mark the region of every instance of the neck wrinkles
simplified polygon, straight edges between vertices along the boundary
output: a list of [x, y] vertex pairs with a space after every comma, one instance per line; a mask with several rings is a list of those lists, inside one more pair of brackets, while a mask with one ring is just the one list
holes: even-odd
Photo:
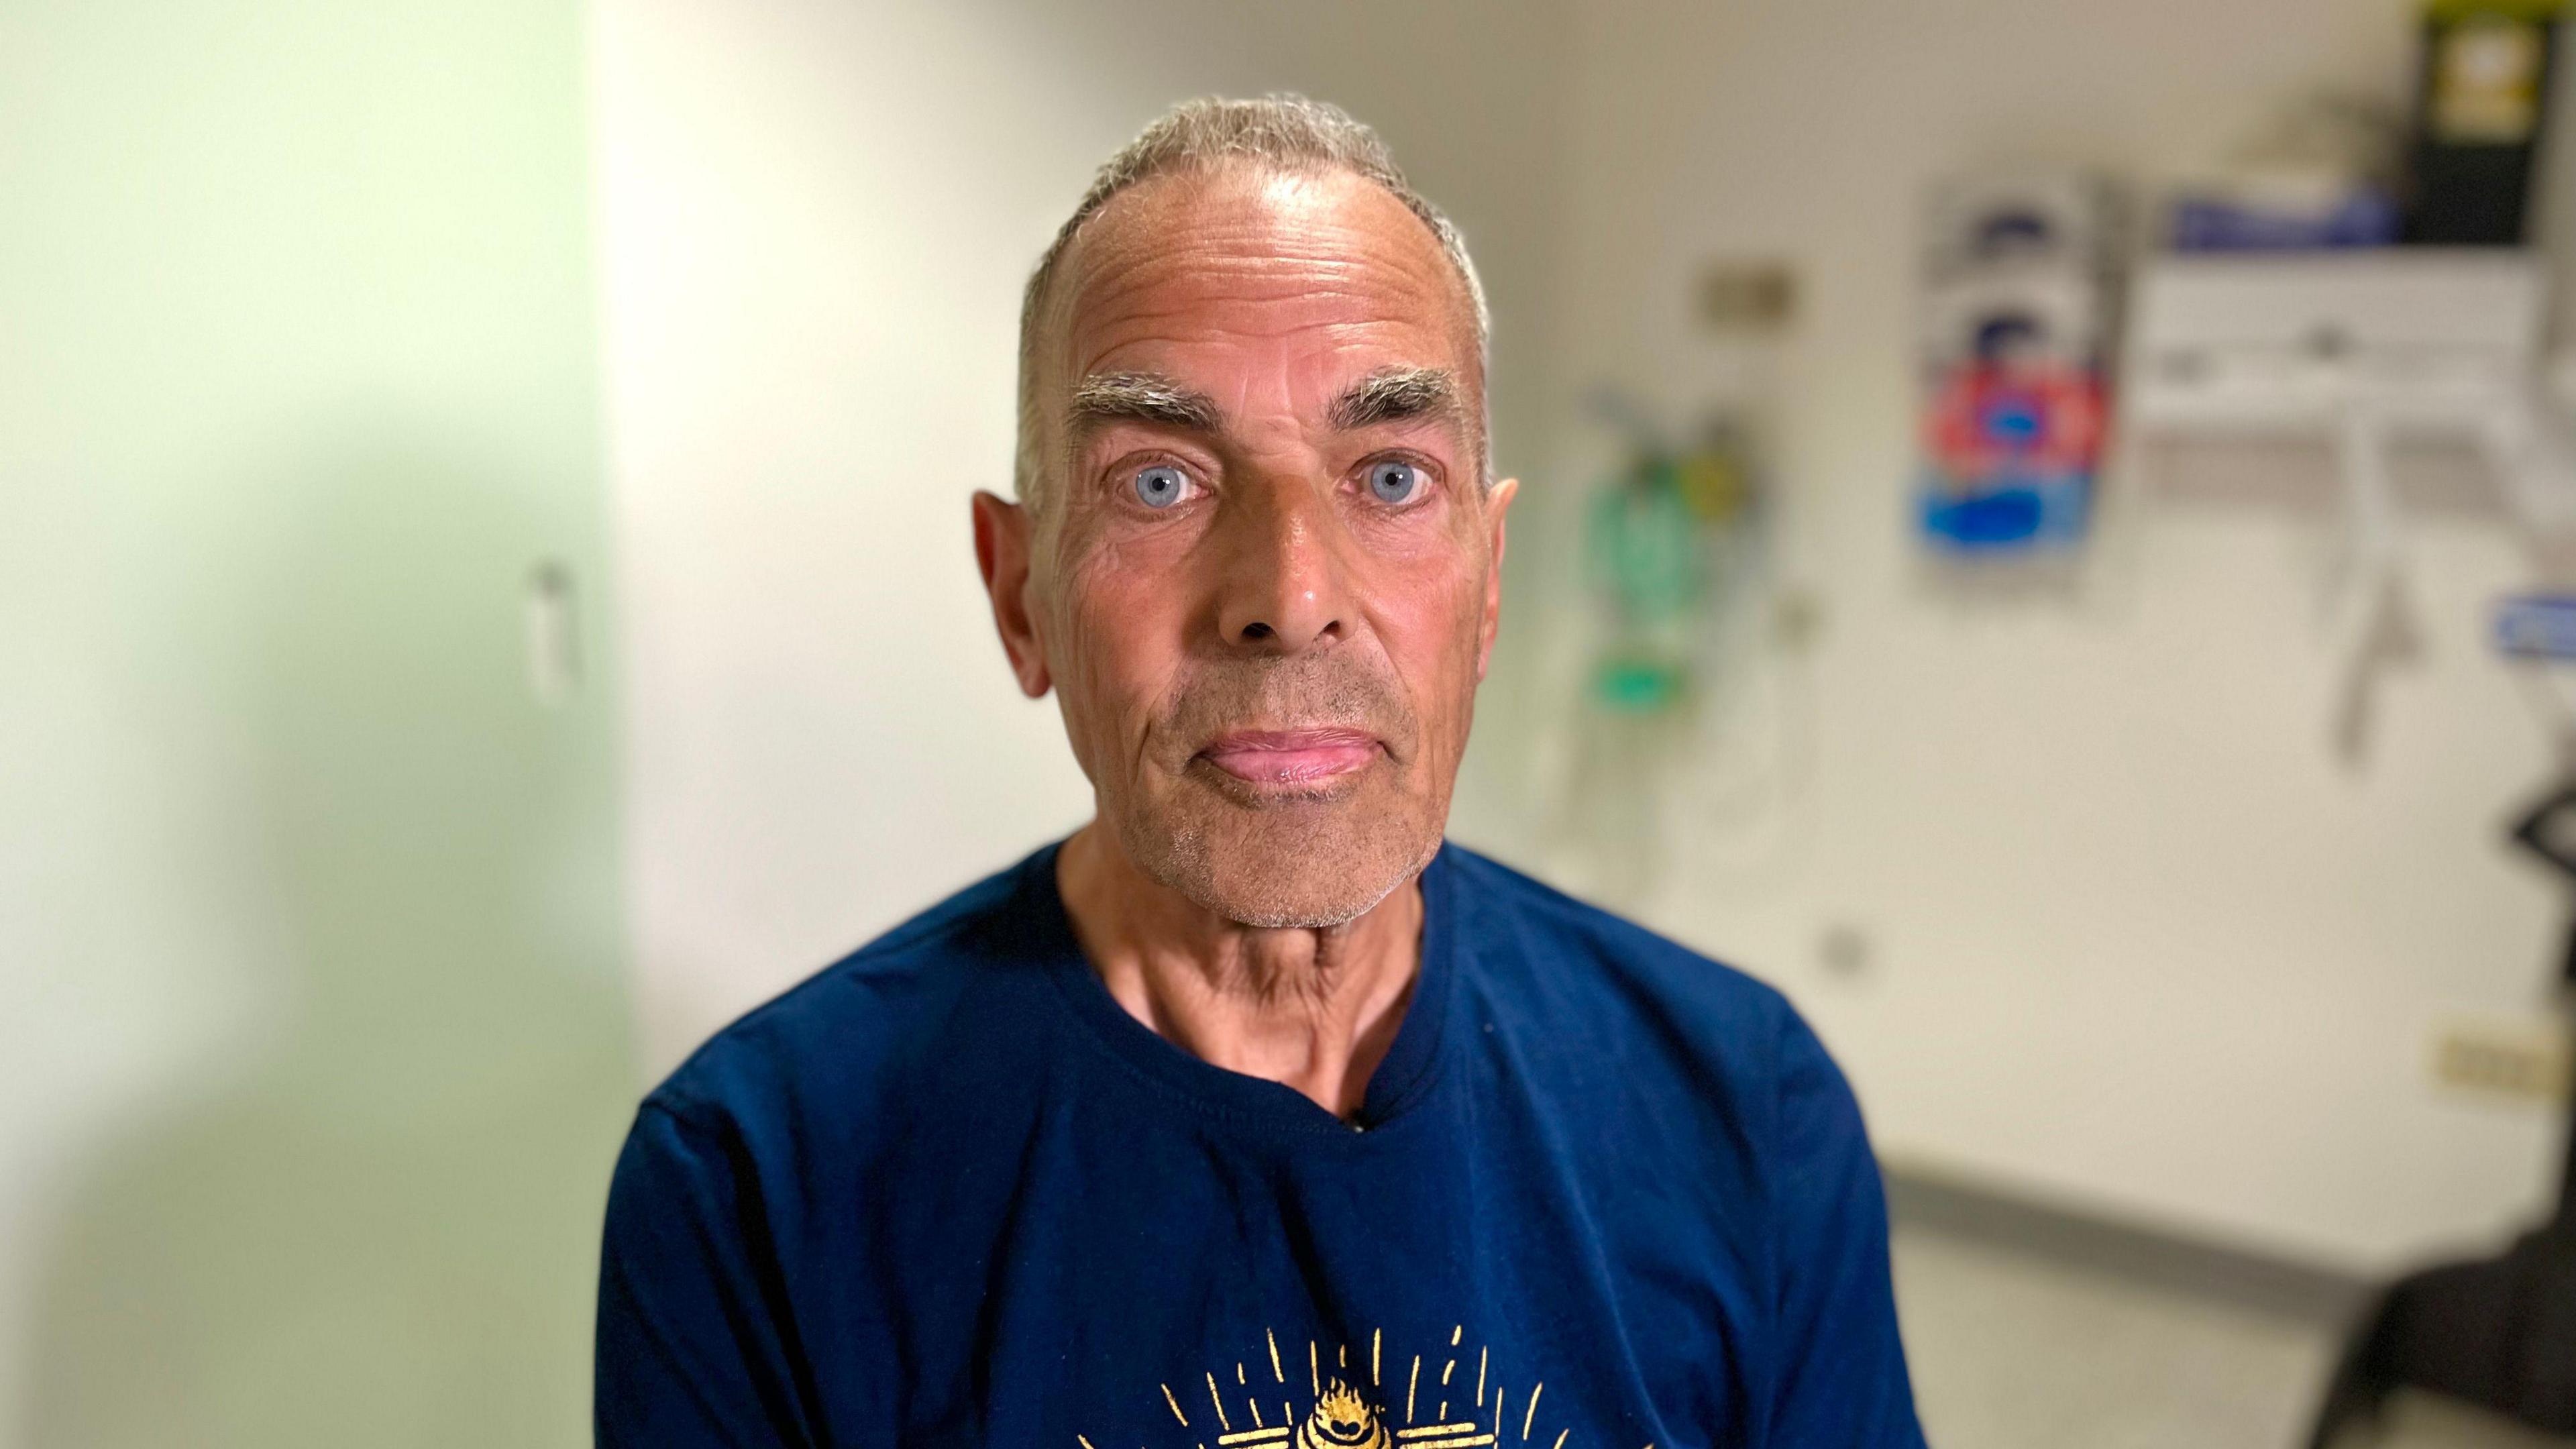
[[1056, 860], [1059, 893], [1085, 956], [1119, 1007], [1155, 1033], [1211, 1065], [1285, 1084], [1345, 1120], [1359, 1112], [1370, 1077], [1395, 1040], [1419, 972], [1424, 903], [1417, 876], [1351, 923], [1322, 929], [1248, 927], [1217, 916], [1138, 872], [1111, 835], [1094, 822], [1067, 841]]

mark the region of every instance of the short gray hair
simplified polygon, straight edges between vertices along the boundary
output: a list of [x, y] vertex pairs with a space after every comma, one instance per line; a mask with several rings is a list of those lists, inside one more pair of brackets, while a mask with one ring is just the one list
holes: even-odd
[[[1254, 100], [1202, 97], [1175, 104], [1103, 165], [1072, 214], [1060, 228], [1027, 282], [1020, 321], [1018, 438], [1014, 486], [1022, 501], [1036, 501], [1043, 491], [1047, 460], [1043, 455], [1039, 353], [1044, 316], [1066, 253], [1082, 227], [1120, 193], [1156, 175], [1241, 164], [1287, 171], [1345, 172], [1363, 178], [1393, 195], [1430, 229], [1464, 290], [1472, 311], [1480, 399], [1491, 328], [1485, 294], [1461, 233], [1441, 211], [1407, 182], [1383, 140], [1369, 127], [1336, 106], [1286, 92]], [[1488, 469], [1481, 401], [1478, 410], [1477, 467]]]

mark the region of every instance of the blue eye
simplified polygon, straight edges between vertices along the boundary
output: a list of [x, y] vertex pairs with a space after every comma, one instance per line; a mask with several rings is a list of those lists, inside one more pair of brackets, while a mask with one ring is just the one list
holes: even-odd
[[1420, 492], [1424, 482], [1423, 470], [1412, 464], [1398, 460], [1383, 460], [1370, 465], [1368, 472], [1369, 484], [1373, 494], [1379, 501], [1390, 504], [1409, 503]]
[[1142, 468], [1133, 476], [1132, 485], [1139, 500], [1149, 508], [1160, 509], [1169, 508], [1182, 499], [1188, 487], [1186, 476], [1178, 469], [1164, 464]]

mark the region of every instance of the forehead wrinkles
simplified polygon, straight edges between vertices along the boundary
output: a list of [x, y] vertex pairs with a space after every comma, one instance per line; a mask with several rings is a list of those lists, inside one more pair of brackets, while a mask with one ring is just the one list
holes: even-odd
[[1349, 331], [1419, 327], [1443, 337], [1452, 356], [1439, 360], [1482, 382], [1466, 292], [1429, 229], [1394, 197], [1362, 178], [1335, 175], [1285, 177], [1222, 172], [1154, 178], [1113, 199], [1077, 236], [1048, 311], [1052, 392], [1059, 399], [1109, 351], [1144, 337], [1285, 336], [1322, 327]]

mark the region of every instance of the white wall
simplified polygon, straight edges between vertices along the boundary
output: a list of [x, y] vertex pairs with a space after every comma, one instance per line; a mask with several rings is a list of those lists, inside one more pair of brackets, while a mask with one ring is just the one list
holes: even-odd
[[[1717, 375], [1717, 354], [1689, 332], [1688, 285], [1708, 257], [1784, 255], [1798, 266], [1804, 306], [1784, 359], [1787, 569], [1820, 594], [1825, 628], [1802, 677], [1814, 700], [1811, 784], [1758, 872], [1732, 868], [1723, 832], [1703, 830], [1648, 916], [1789, 986], [1854, 1071], [1889, 1155], [2171, 1223], [2363, 1265], [2502, 1228], [2540, 1198], [2556, 1130], [2543, 1114], [2437, 1096], [2424, 1075], [2429, 1030], [2445, 1016], [2532, 1013], [2556, 962], [2563, 894], [2499, 845], [2500, 825], [2552, 775], [2547, 740], [2480, 639], [2488, 599], [2524, 576], [2514, 547], [2483, 524], [2432, 522], [2415, 540], [2423, 657], [2386, 684], [2374, 750], [2358, 771], [2336, 766], [2326, 744], [2332, 665], [2314, 625], [2325, 531], [2314, 517], [2173, 497], [2175, 482], [2224, 493], [2223, 465], [2270, 484], [2323, 463], [2296, 453], [2164, 460], [2166, 488], [2132, 492], [2076, 598], [1963, 601], [1929, 585], [1907, 530], [1913, 249], [1921, 189], [1944, 169], [2002, 158], [2097, 164], [2143, 181], [2215, 163], [2276, 105], [2318, 82], [2402, 92], [2414, 44], [2403, 0], [2173, 0], [2157, 5], [2010, 0], [1704, 6], [1631, 0], [1581, 7], [1574, 216], [1562, 321], [1570, 372], [1682, 395]], [[1822, 969], [1819, 942], [1837, 925], [1868, 937], [1875, 965], [1855, 984]], [[1599, 458], [1578, 434], [1568, 439], [1569, 480]]]
[[[1501, 312], [1496, 400], [1503, 465], [1535, 475], [1518, 514], [1504, 644], [1456, 822], [1462, 838], [1569, 878], [1596, 873], [1552, 848], [1574, 668], [1573, 508], [1607, 457], [1573, 400], [1599, 378], [1687, 401], [1724, 370], [1687, 323], [1690, 280], [1710, 256], [1788, 256], [1805, 291], [1784, 367], [1785, 567], [1823, 601], [1824, 633], [1781, 691], [1809, 703], [1792, 745], [1807, 783], [1764, 820], [1691, 832], [1643, 915], [1792, 989], [1858, 1078], [1891, 1155], [2202, 1230], [2362, 1265], [2503, 1225], [2540, 1193], [2551, 1128], [2540, 1114], [2439, 1098], [2422, 1079], [2428, 1029], [2446, 1014], [2528, 1012], [2556, 950], [2558, 894], [2496, 845], [2499, 821], [2550, 772], [2544, 740], [2476, 639], [2483, 600], [2519, 575], [2513, 550], [2478, 524], [2434, 524], [2418, 542], [2425, 658], [2389, 683], [2372, 759], [2346, 773], [2325, 746], [2329, 663], [2309, 628], [2320, 536], [2314, 520], [2197, 502], [2127, 510], [2076, 600], [1963, 603], [1925, 587], [1907, 534], [1913, 227], [1919, 186], [1945, 168], [2001, 157], [2098, 163], [2144, 179], [2214, 162], [2277, 102], [2317, 81], [2401, 90], [2413, 47], [2403, 0], [2179, 0], [2163, 5], [1994, 0], [1207, 7], [610, 2], [596, 12], [612, 427], [626, 603], [631, 897], [654, 1063], [859, 940], [1081, 818], [1088, 803], [1048, 707], [1019, 702], [1001, 668], [969, 562], [965, 494], [1008, 476], [1013, 305], [1024, 271], [1095, 163], [1170, 98], [1199, 91], [1307, 87], [1382, 125], [1425, 187], [1465, 220]], [[1836, 927], [1867, 937], [1875, 965], [1855, 982], [1819, 970], [1818, 939]]]
[[[1053, 704], [1021, 701], [1007, 676], [972, 565], [967, 500], [973, 488], [1009, 491], [1016, 312], [1020, 283], [1099, 162], [1173, 98], [1293, 87], [1348, 104], [1386, 130], [1418, 179], [1457, 213], [1499, 298], [1497, 406], [1510, 420], [1535, 415], [1553, 242], [1555, 12], [1535, 3], [1233, 7], [979, 3], [887, 6], [616, 0], [595, 10], [611, 421], [628, 671], [627, 750], [633, 926], [651, 1059], [665, 1066], [725, 1018], [1088, 816], [1089, 794], [1063, 743]], [[1503, 462], [1534, 451], [1516, 421], [1498, 439]]]

